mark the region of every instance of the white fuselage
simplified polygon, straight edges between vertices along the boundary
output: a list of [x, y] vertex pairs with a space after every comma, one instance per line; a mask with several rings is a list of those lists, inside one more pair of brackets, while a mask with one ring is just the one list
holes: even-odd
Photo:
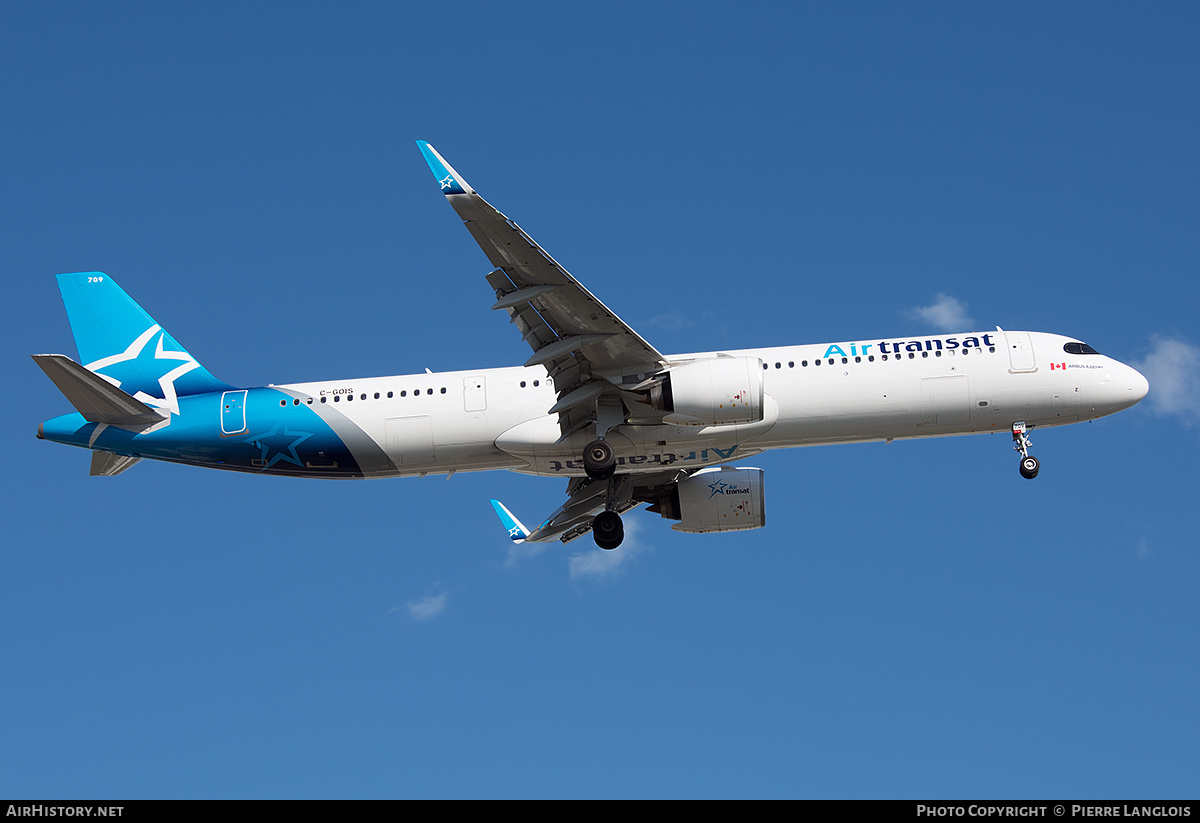
[[[764, 365], [764, 415], [758, 423], [692, 427], [656, 423], [647, 406], [645, 424], [639, 424], [638, 404], [627, 401], [630, 421], [606, 434], [618, 456], [618, 472], [654, 471], [669, 466], [692, 468], [728, 462], [774, 448], [1007, 431], [1019, 420], [1032, 427], [1062, 425], [1100, 417], [1129, 407], [1146, 395], [1147, 382], [1136, 370], [1101, 354], [1069, 354], [1063, 346], [1073, 340], [1053, 333], [995, 332], [690, 354], [667, 358], [673, 363], [726, 354], [760, 359]], [[386, 453], [386, 460], [375, 460], [368, 477], [505, 469], [550, 476], [584, 475], [581, 455], [584, 445], [597, 435], [592, 426], [563, 438], [557, 415], [547, 414], [557, 397], [545, 369], [518, 367], [294, 384], [273, 387], [311, 406], [321, 406], [324, 417], [343, 417]]]

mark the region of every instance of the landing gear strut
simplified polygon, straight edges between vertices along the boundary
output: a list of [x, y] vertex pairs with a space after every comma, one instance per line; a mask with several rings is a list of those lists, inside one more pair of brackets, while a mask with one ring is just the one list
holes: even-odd
[[[624, 530], [618, 510], [622, 504], [622, 499], [628, 500], [629, 488], [628, 478], [615, 477], [616, 457], [614, 448], [604, 439], [605, 435], [622, 424], [627, 411], [619, 397], [607, 395], [597, 398], [596, 419], [596, 438], [585, 447], [583, 455], [584, 468], [590, 481], [605, 481], [605, 501], [604, 510], [597, 514], [592, 521], [593, 538], [600, 548], [608, 550], [617, 548], [623, 542]], [[618, 494], [619, 487], [623, 493]]]
[[614, 477], [616, 462], [615, 453], [611, 445], [600, 438], [587, 445], [584, 454], [584, 465], [590, 479], [604, 483], [605, 491], [604, 511], [597, 514], [592, 521], [593, 538], [600, 548], [608, 550], [615, 549], [622, 543], [624, 535], [623, 525], [619, 513], [618, 486], [628, 487], [628, 478]]
[[1038, 459], [1028, 453], [1028, 449], [1032, 445], [1031, 440], [1026, 436], [1027, 427], [1024, 422], [1015, 422], [1012, 427], [1012, 434], [1015, 448], [1021, 455], [1020, 465], [1019, 469], [1021, 476], [1027, 479], [1032, 479], [1037, 476], [1040, 466]]

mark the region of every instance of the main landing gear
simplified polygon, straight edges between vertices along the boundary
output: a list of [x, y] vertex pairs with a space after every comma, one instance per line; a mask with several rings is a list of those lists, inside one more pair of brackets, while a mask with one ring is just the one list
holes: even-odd
[[598, 439], [588, 444], [584, 451], [583, 458], [584, 467], [589, 478], [596, 480], [602, 480], [611, 477], [615, 471], [616, 461], [615, 452], [611, 445], [604, 440]]
[[622, 542], [624, 537], [623, 524], [620, 516], [616, 511], [606, 510], [596, 515], [593, 520], [592, 527], [593, 536], [596, 543], [601, 549], [609, 550], [617, 548]]
[[1012, 429], [1014, 447], [1021, 455], [1019, 470], [1022, 477], [1032, 479], [1037, 476], [1040, 466], [1038, 459], [1027, 452], [1032, 443], [1026, 434], [1027, 429], [1026, 422], [1014, 422]]
[[[596, 515], [592, 523], [592, 531], [595, 542], [600, 548], [608, 550], [615, 549], [622, 543], [624, 535], [623, 525], [619, 514], [613, 510], [613, 491], [615, 483], [609, 482], [605, 510]], [[589, 478], [594, 481], [611, 481], [615, 472], [616, 458], [614, 448], [603, 439], [596, 439], [587, 445], [584, 451], [583, 458], [584, 467]]]
[[602, 394], [596, 400], [596, 438], [585, 447], [583, 454], [583, 463], [587, 476], [591, 481], [604, 484], [604, 509], [595, 516], [592, 522], [593, 537], [598, 547], [608, 550], [617, 548], [623, 540], [624, 532], [619, 510], [628, 506], [630, 484], [628, 477], [615, 476], [616, 458], [614, 447], [604, 439], [606, 435], [624, 423], [627, 411], [619, 396]]

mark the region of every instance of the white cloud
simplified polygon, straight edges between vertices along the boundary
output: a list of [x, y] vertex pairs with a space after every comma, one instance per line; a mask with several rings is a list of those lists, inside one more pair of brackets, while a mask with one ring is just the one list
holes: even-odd
[[1200, 423], [1200, 347], [1179, 336], [1157, 336], [1152, 339], [1150, 352], [1144, 360], [1132, 364], [1149, 380], [1150, 389], [1147, 401], [1150, 407], [1156, 414], [1176, 417], [1189, 426]]
[[415, 620], [422, 621], [430, 619], [442, 613], [446, 606], [448, 595], [444, 593], [440, 595], [427, 597], [422, 599], [405, 603], [410, 615]]
[[964, 331], [970, 329], [975, 323], [968, 313], [967, 304], [952, 296], [944, 293], [938, 293], [931, 305], [914, 307], [907, 310], [906, 315], [925, 323], [942, 332]]
[[534, 543], [524, 542], [519, 544], [511, 542], [510, 543], [505, 564], [508, 569], [514, 567], [517, 563], [540, 554], [548, 548], [550, 544], [546, 543]]
[[569, 575], [572, 580], [584, 577], [605, 577], [615, 575], [621, 570], [621, 566], [628, 556], [628, 549], [623, 546], [612, 550], [595, 549], [579, 554], [572, 555], [569, 560]]
[[632, 558], [646, 548], [639, 540], [640, 524], [626, 516], [623, 520], [625, 536], [621, 546], [612, 550], [595, 549], [572, 555], [569, 559], [569, 575], [572, 580], [589, 577], [594, 578], [607, 578], [621, 573]]

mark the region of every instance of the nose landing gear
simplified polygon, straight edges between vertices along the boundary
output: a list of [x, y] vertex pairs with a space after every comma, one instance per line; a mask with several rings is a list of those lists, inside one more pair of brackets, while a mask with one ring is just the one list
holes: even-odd
[[1019, 470], [1022, 477], [1032, 479], [1037, 476], [1040, 466], [1038, 459], [1027, 452], [1032, 444], [1030, 439], [1026, 436], [1027, 427], [1024, 421], [1013, 423], [1012, 432], [1014, 447], [1021, 455]]

